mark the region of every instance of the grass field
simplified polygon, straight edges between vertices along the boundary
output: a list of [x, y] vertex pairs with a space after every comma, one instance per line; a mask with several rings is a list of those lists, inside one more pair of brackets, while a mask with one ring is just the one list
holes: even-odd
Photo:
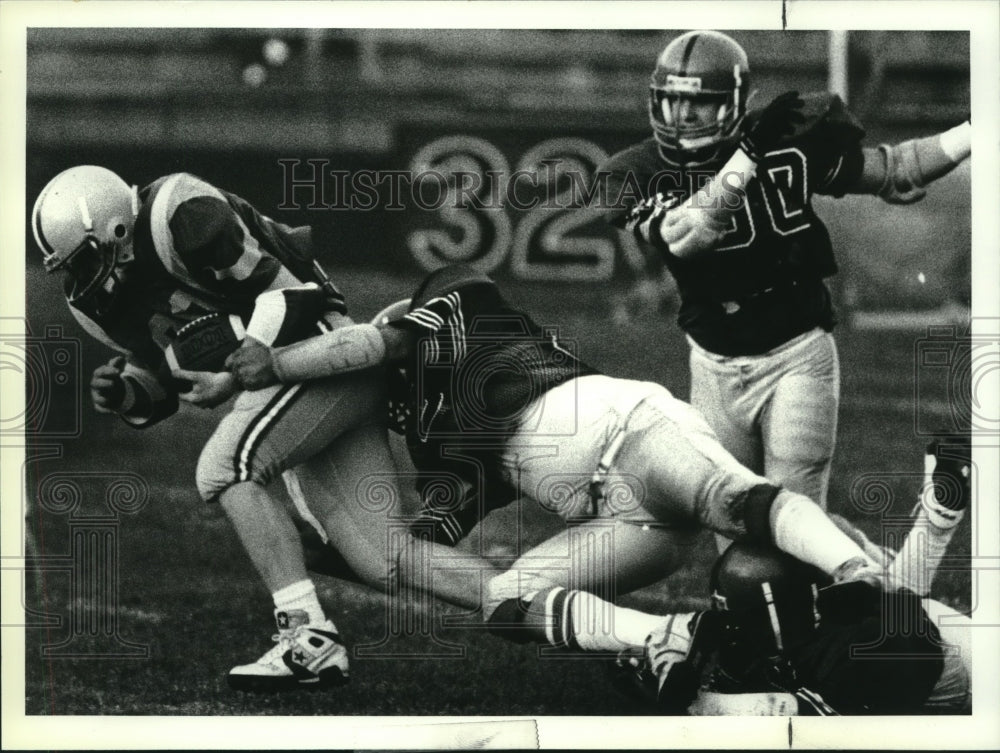
[[[250, 660], [266, 649], [273, 626], [268, 595], [258, 581], [226, 520], [208, 514], [193, 490], [194, 461], [215, 420], [193, 409], [158, 427], [137, 434], [118, 421], [83, 410], [82, 439], [62, 442], [62, 457], [39, 458], [28, 464], [29, 528], [49, 569], [27, 574], [25, 596], [35, 626], [27, 629], [25, 709], [28, 714], [359, 715], [373, 714], [472, 715], [624, 715], [643, 713], [609, 688], [605, 660], [539, 657], [536, 647], [512, 645], [473, 629], [438, 628], [435, 635], [460, 647], [458, 656], [427, 657], [442, 647], [426, 634], [395, 638], [382, 651], [411, 653], [411, 658], [354, 657], [351, 685], [335, 691], [264, 696], [234, 693], [225, 686], [224, 675], [232, 665]], [[839, 330], [843, 377], [839, 443], [829, 507], [853, 520], [874, 539], [915, 501], [924, 441], [914, 432], [915, 354], [920, 332], [862, 332]], [[578, 344], [584, 359], [614, 375], [659, 380], [680, 396], [687, 396], [686, 347], [672, 322], [654, 316], [625, 329], [609, 325], [606, 300], [575, 288], [508, 286], [509, 298], [531, 310], [541, 324], [558, 323]], [[386, 631], [386, 599], [368, 589], [318, 576], [322, 600], [351, 644], [376, 642]], [[65, 558], [84, 531], [105, 527], [117, 549], [116, 600], [109, 605], [95, 604], [84, 590], [72, 588]], [[690, 562], [667, 581], [624, 598], [623, 603], [651, 610], [704, 607], [712, 547], [706, 541]], [[359, 318], [370, 315], [386, 302], [408, 294], [413, 278], [380, 278], [376, 289], [359, 273], [338, 274]], [[149, 500], [140, 511], [103, 521], [88, 516], [108, 516], [100, 474], [136, 473], [149, 488]], [[48, 324], [63, 324], [67, 334], [80, 334], [39, 269], [28, 267], [29, 321], [37, 334]], [[55, 472], [78, 478], [85, 495], [74, 513], [57, 514], [36, 504], [38, 485]], [[851, 500], [851, 487], [866, 474], [880, 474], [886, 482], [888, 504], [883, 514], [866, 512]], [[935, 590], [940, 598], [960, 608], [970, 603], [969, 573], [951, 570], [940, 574]], [[948, 385], [945, 374], [921, 375], [928, 410], [947, 420]], [[122, 647], [105, 634], [114, 618], [120, 639], [147, 649], [143, 658], [94, 657]], [[509, 545], [510, 509], [488, 524], [486, 534], [498, 553]], [[523, 510], [534, 538], [556, 529], [556, 523], [529, 507]], [[85, 344], [81, 371], [85, 376], [108, 354]], [[965, 521], [950, 549], [959, 558], [969, 552], [969, 523]], [[458, 611], [436, 604], [428, 616], [435, 624]]]

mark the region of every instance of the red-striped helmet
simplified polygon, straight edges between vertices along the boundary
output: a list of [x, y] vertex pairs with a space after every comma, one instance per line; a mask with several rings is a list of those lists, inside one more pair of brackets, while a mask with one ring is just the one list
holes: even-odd
[[85, 164], [65, 170], [50, 181], [38, 196], [33, 209], [32, 226], [35, 239], [42, 253], [45, 268], [49, 273], [64, 269], [70, 278], [66, 296], [74, 303], [93, 300], [99, 310], [108, 307], [116, 292], [122, 268], [134, 259], [132, 248], [135, 219], [138, 212], [138, 198], [136, 186], [130, 186], [109, 169]]
[[[727, 35], [714, 31], [690, 31], [673, 40], [660, 54], [651, 78], [649, 102], [649, 118], [661, 155], [669, 162], [680, 165], [697, 165], [709, 162], [722, 155], [726, 148], [734, 145], [738, 137], [737, 128], [745, 113], [750, 81], [747, 55], [741, 46]], [[680, 113], [684, 101], [706, 102], [718, 105], [711, 122], [685, 123]]]

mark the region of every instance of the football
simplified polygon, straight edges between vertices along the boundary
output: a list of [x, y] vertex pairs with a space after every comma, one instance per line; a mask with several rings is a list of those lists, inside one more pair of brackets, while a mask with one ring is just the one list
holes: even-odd
[[[228, 315], [216, 312], [198, 318], [186, 324], [173, 335], [164, 352], [166, 367], [170, 370], [181, 369], [193, 371], [221, 372], [226, 370], [225, 363], [228, 356], [240, 346], [245, 335], [245, 328], [240, 318], [235, 315]], [[185, 389], [191, 386], [184, 381], [174, 379], [179, 389]]]

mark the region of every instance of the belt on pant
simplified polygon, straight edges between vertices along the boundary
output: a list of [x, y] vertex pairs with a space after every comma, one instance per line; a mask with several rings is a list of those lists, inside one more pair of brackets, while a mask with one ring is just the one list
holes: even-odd
[[600, 458], [596, 469], [590, 481], [589, 490], [593, 515], [597, 517], [600, 507], [600, 503], [604, 501], [606, 481], [609, 471], [625, 438], [626, 428], [623, 424], [612, 437]]

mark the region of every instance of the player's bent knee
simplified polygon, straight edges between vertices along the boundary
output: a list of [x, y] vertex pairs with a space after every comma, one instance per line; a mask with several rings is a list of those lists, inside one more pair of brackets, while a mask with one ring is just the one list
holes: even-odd
[[233, 471], [214, 467], [210, 462], [203, 465], [200, 461], [196, 473], [196, 486], [199, 494], [204, 502], [209, 503], [220, 502], [227, 491], [239, 484], [247, 482], [255, 483], [264, 486], [261, 480], [252, 477], [240, 480]]
[[232, 469], [221, 469], [218, 464], [213, 461], [209, 453], [203, 452], [198, 461], [196, 472], [196, 486], [199, 494], [204, 502], [209, 503], [218, 502], [222, 494], [235, 483], [235, 474]]
[[209, 503], [218, 501], [226, 491], [238, 484], [249, 482], [264, 487], [272, 481], [273, 473], [248, 463], [242, 468], [229, 456], [222, 457], [209, 451], [208, 445], [200, 457], [196, 469], [196, 487], [203, 501]]

